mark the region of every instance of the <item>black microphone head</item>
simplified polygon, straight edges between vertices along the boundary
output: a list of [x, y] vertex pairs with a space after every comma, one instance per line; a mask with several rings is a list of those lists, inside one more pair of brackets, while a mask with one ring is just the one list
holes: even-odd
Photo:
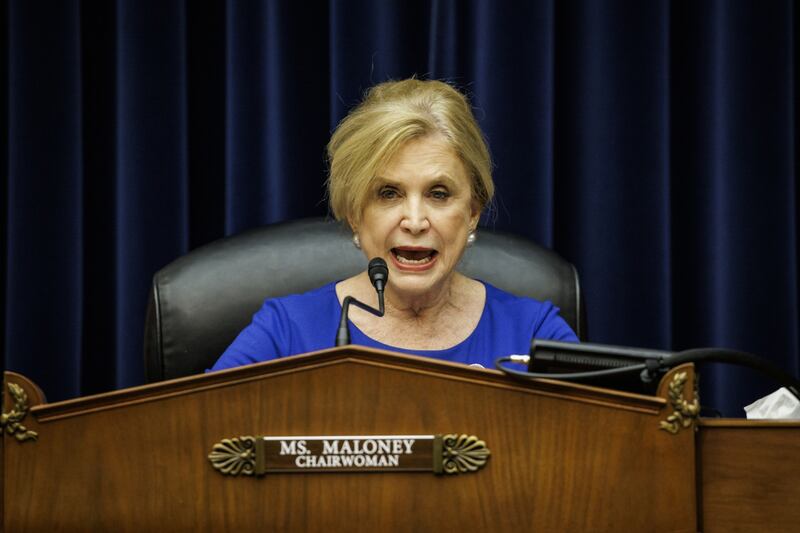
[[377, 257], [370, 260], [368, 267], [368, 275], [372, 284], [377, 290], [382, 291], [388, 281], [388, 268], [386, 263], [381, 257]]

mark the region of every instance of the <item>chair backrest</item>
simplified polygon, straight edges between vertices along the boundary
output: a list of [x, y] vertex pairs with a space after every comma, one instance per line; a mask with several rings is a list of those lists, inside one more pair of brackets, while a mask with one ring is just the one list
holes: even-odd
[[[340, 224], [319, 218], [271, 225], [218, 240], [182, 256], [156, 273], [150, 293], [145, 326], [145, 360], [147, 381], [152, 382], [199, 373], [210, 367], [251, 319], [266, 298], [304, 292], [334, 280], [347, 278], [365, 269], [367, 262], [363, 254], [352, 245], [350, 233]], [[585, 338], [585, 314], [578, 275], [574, 267], [555, 253], [522, 238], [482, 229], [475, 245], [467, 250], [459, 268], [465, 275], [488, 282], [511, 293], [551, 301], [561, 309], [561, 315], [581, 339]]]

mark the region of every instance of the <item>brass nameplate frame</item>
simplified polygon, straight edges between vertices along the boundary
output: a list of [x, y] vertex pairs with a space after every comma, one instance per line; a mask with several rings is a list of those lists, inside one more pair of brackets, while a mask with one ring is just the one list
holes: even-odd
[[215, 444], [208, 458], [214, 468], [226, 475], [254, 475], [259, 476], [269, 473], [360, 472], [432, 472], [436, 474], [456, 474], [476, 471], [484, 466], [490, 454], [485, 442], [476, 437], [463, 434], [441, 435], [328, 436], [287, 436], [281, 437], [255, 436], [242, 436], [223, 440]]

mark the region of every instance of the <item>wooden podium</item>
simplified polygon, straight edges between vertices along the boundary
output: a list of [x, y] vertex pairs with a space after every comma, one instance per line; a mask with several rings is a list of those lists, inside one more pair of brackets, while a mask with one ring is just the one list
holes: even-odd
[[[548, 380], [519, 381], [495, 371], [350, 346], [229, 370], [49, 404], [34, 384], [18, 374], [7, 373], [4, 411], [2, 524], [5, 531], [455, 531], [672, 531], [795, 530], [800, 520], [798, 478], [800, 474], [800, 423], [751, 423], [744, 421], [696, 421], [693, 366], [674, 368], [661, 382], [657, 396], [649, 397]], [[485, 445], [481, 466], [446, 473], [395, 471], [337, 471], [276, 473], [259, 458], [264, 475], [254, 475], [254, 442], [268, 442], [258, 437], [367, 436], [421, 437], [452, 434]], [[441, 453], [455, 464], [464, 452], [446, 445]], [[228, 475], [208, 457], [227, 453]]]

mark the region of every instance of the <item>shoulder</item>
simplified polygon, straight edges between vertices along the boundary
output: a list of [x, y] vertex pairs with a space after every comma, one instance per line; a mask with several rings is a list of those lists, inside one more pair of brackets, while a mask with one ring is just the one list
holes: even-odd
[[500, 289], [488, 283], [483, 282], [486, 288], [486, 304], [487, 310], [495, 314], [506, 315], [513, 317], [518, 320], [530, 321], [546, 315], [554, 308], [557, 313], [557, 308], [549, 301], [543, 302], [532, 298], [519, 296]]
[[241, 332], [216, 363], [213, 370], [243, 365], [301, 353], [327, 347], [325, 340], [329, 337], [333, 339], [338, 303], [335, 293], [333, 282], [317, 289], [304, 293], [272, 298], [268, 298], [254, 315], [251, 323]]
[[339, 304], [335, 290], [335, 283], [333, 282], [307, 292], [267, 299], [254, 317], [254, 322], [258, 319], [259, 315], [270, 316], [278, 320], [285, 331], [304, 333], [319, 328], [321, 321], [328, 321], [333, 317], [338, 317], [339, 311]]
[[317, 309], [322, 304], [338, 304], [335, 292], [335, 281], [304, 293], [292, 294], [285, 296], [267, 299], [264, 303], [265, 306], [271, 305], [279, 308], [289, 313], [297, 311], [305, 311]]
[[533, 311], [553, 306], [550, 302], [544, 302], [528, 297], [518, 296], [509, 292], [502, 290], [487, 282], [481, 281], [486, 290], [486, 299], [487, 305], [491, 305], [501, 309], [518, 311], [523, 310]]
[[559, 309], [549, 301], [541, 301], [527, 297], [518, 296], [500, 289], [486, 282], [482, 282], [486, 288], [486, 311], [492, 314], [495, 320], [502, 320], [512, 324], [521, 330], [529, 331], [532, 338], [555, 340], [578, 341], [577, 336], [559, 314]]

